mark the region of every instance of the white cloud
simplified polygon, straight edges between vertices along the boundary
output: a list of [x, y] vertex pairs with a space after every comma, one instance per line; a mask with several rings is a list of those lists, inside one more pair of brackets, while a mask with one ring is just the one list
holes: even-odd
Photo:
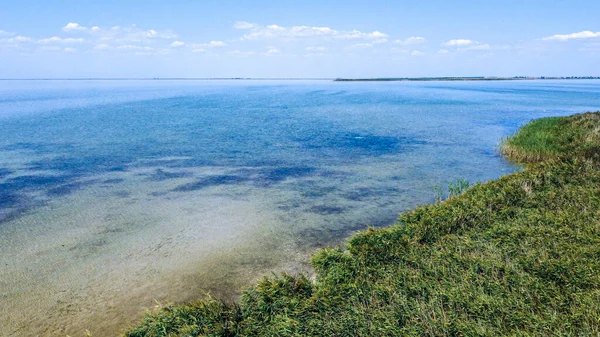
[[144, 30], [134, 25], [124, 27], [116, 26], [105, 28], [94, 26], [86, 31], [93, 37], [105, 42], [114, 41], [114, 43], [123, 44], [151, 43], [158, 40], [174, 40], [178, 38], [178, 35], [170, 31], [160, 31], [153, 29]]
[[3, 40], [4, 42], [11, 43], [19, 43], [26, 42], [30, 42], [33, 40], [29, 37], [22, 36], [18, 35], [20, 36], [15, 36], [15, 37]]
[[275, 25], [271, 25], [266, 27], [262, 28], [257, 27], [253, 28], [251, 32], [244, 35], [241, 39], [248, 39], [267, 38], [287, 35], [286, 29], [283, 27]]
[[186, 44], [182, 41], [175, 41], [170, 44], [171, 47], [181, 47], [185, 45]]
[[110, 45], [106, 44], [98, 44], [92, 49], [99, 51], [108, 50], [113, 48]]
[[57, 43], [64, 44], [77, 43], [81, 43], [85, 42], [85, 39], [81, 38], [62, 38], [55, 36], [52, 37], [38, 40], [37, 42], [40, 43], [44, 44]]
[[61, 48], [57, 46], [43, 46], [37, 49], [40, 51], [61, 51]]
[[115, 48], [126, 51], [150, 51], [154, 50], [154, 48], [146, 46], [130, 45], [121, 45]]
[[237, 21], [233, 26], [233, 28], [240, 29], [250, 29], [257, 28], [258, 26], [258, 25], [254, 23], [250, 23], [245, 21]]
[[478, 42], [466, 39], [452, 39], [454, 40], [450, 40], [442, 44], [443, 46], [454, 47], [462, 47], [469, 46], [474, 44], [478, 44]]
[[388, 35], [378, 31], [374, 31], [369, 33], [365, 33], [357, 30], [347, 31], [340, 31], [324, 26], [293, 26], [289, 28], [277, 25], [260, 26], [255, 24], [251, 27], [246, 25], [250, 31], [241, 38], [243, 40], [267, 38], [327, 38], [356, 39], [379, 40], [388, 38]]
[[[456, 47], [453, 50], [462, 52], [467, 51], [480, 51], [499, 50], [503, 50], [510, 49], [510, 46], [494, 46], [487, 44], [483, 44], [477, 41], [470, 40], [464, 39], [457, 39], [451, 40], [446, 42], [442, 44], [442, 46], [451, 47]], [[443, 49], [437, 52], [440, 54], [444, 54], [449, 52], [448, 49]]]
[[193, 49], [192, 52], [201, 53], [206, 52], [206, 49], [200, 48], [195, 48], [197, 49]]
[[[330, 36], [335, 34], [335, 30], [328, 27], [320, 27], [298, 26], [294, 26], [289, 29], [290, 34], [295, 37], [300, 37], [323, 36]], [[281, 27], [277, 29], [286, 29]]]
[[61, 29], [64, 31], [85, 31], [89, 28], [79, 25], [78, 23], [74, 23], [70, 22], [69, 23]]
[[228, 45], [225, 42], [221, 41], [217, 41], [213, 40], [208, 43], [198, 44], [194, 44], [193, 47], [196, 48], [215, 48], [224, 47]]
[[306, 51], [325, 51], [326, 49], [325, 47], [317, 46], [310, 46], [305, 48]]
[[0, 37], [7, 36], [12, 36], [16, 34], [12, 32], [3, 31], [5, 30], [0, 30]]
[[426, 39], [422, 37], [410, 37], [403, 40], [395, 40], [394, 43], [396, 44], [405, 45], [422, 44], [426, 42]]
[[477, 44], [475, 45], [471, 45], [464, 48], [460, 48], [460, 50], [489, 50], [493, 48], [488, 44]]
[[354, 44], [353, 47], [355, 48], [364, 49], [373, 47], [373, 44], [369, 43], [357, 43], [359, 44]]
[[326, 54], [322, 53], [308, 53], [302, 56], [306, 57], [304, 58], [315, 57], [323, 56]]
[[76, 51], [76, 49], [74, 48], [66, 47], [68, 48], [64, 48], [64, 51], [68, 53], [75, 53]]
[[420, 56], [424, 55], [424, 53], [420, 51], [416, 50], [414, 51], [412, 51], [411, 54], [413, 56]]
[[346, 39], [379, 39], [386, 38], [389, 36], [388, 35], [378, 31], [376, 31], [369, 33], [364, 33], [357, 30], [352, 30], [354, 31], [346, 32], [341, 34], [340, 37]]
[[252, 51], [245, 51], [235, 50], [230, 52], [227, 54], [236, 55], [234, 56], [244, 57], [251, 56], [256, 54], [256, 52]]
[[162, 32], [151, 29], [146, 31], [140, 30], [135, 29], [135, 24], [132, 28], [124, 29], [125, 32], [131, 35], [140, 34], [140, 33], [144, 35], [144, 37], [152, 39], [174, 39], [178, 37], [178, 35], [172, 32], [168, 31], [162, 31]]
[[410, 53], [406, 50], [401, 48], [392, 47], [394, 48], [391, 48], [391, 51], [395, 53], [402, 54], [406, 54]]
[[600, 32], [584, 31], [581, 32], [568, 34], [559, 34], [543, 38], [542, 40], [547, 40], [545, 41], [553, 40], [562, 41], [566, 41], [574, 39], [583, 39], [596, 38], [600, 38]]

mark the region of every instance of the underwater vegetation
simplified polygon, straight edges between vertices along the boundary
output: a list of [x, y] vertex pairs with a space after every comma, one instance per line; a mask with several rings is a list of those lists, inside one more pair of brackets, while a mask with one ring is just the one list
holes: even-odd
[[225, 303], [211, 299], [190, 304], [162, 307], [148, 313], [142, 321], [123, 335], [128, 337], [155, 336], [446, 336], [563, 335], [600, 336], [600, 112], [534, 120], [501, 143], [501, 153], [525, 165], [525, 169], [486, 183], [479, 183], [467, 188], [468, 182], [459, 180], [450, 185], [448, 199], [401, 214], [397, 222], [389, 227], [358, 232], [349, 239], [345, 247], [321, 249], [312, 256], [314, 277], [282, 275], [265, 278], [244, 292], [237, 304]]

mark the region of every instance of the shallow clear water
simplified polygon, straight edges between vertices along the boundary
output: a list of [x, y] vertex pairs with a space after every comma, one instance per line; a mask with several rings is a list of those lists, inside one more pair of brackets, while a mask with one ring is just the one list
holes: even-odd
[[153, 306], [153, 300], [186, 301], [208, 292], [226, 297], [268, 270], [306, 270], [307, 254], [316, 247], [338, 243], [354, 230], [391, 223], [401, 211], [434, 200], [434, 188], [460, 177], [472, 182], [492, 179], [518, 169], [497, 154], [498, 141], [532, 118], [558, 116], [600, 109], [600, 81], [398, 82], [355, 83], [320, 81], [0, 81], [0, 301], [0, 320], [9, 322], [0, 333], [21, 335], [65, 333], [80, 334], [84, 329], [111, 334], [133, 319], [140, 310]]

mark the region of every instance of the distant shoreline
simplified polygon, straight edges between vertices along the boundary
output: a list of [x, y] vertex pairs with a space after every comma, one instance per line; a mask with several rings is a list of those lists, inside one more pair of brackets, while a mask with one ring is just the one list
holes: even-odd
[[434, 77], [406, 78], [359, 78], [355, 79], [347, 78], [338, 78], [333, 81], [342, 82], [368, 82], [375, 81], [373, 82], [402, 81], [499, 81], [522, 80], [571, 80], [594, 79], [600, 79], [600, 77], [589, 76], [585, 77], [548, 77], [542, 76], [544, 77]]
[[314, 80], [323, 81], [346, 82], [391, 82], [404, 81], [413, 82], [436, 81], [498, 81], [529, 80], [599, 80], [600, 76], [580, 76], [558, 77], [524, 77], [520, 76], [514, 77], [488, 77], [483, 76], [479, 77], [414, 77], [392, 78], [253, 78], [249, 77], [213, 78], [182, 78], [174, 77], [130, 78], [0, 78], [0, 81], [175, 81], [216, 81], [220, 80], [239, 81], [252, 80], [267, 81], [271, 80], [292, 81]]

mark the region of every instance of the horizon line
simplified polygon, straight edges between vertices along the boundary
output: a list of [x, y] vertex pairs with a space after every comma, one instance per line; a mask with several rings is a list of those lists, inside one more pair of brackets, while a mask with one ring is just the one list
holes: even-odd
[[456, 79], [485, 79], [492, 80], [496, 79], [500, 80], [504, 79], [523, 80], [556, 79], [600, 79], [600, 76], [428, 76], [424, 77], [83, 77], [79, 78], [59, 77], [53, 78], [49, 77], [33, 78], [0, 78], [0, 81], [46, 81], [61, 80], [74, 81], [97, 80], [323, 80], [360, 81], [376, 81], [395, 80], [399, 81], [404, 80], [433, 80]]
[[294, 77], [272, 77], [274, 78], [266, 77], [86, 77], [78, 78], [59, 77], [55, 78], [0, 78], [0, 81], [23, 80], [334, 80], [338, 78], [334, 77], [320, 78], [316, 77], [314, 78], [310, 77], [306, 78]]

